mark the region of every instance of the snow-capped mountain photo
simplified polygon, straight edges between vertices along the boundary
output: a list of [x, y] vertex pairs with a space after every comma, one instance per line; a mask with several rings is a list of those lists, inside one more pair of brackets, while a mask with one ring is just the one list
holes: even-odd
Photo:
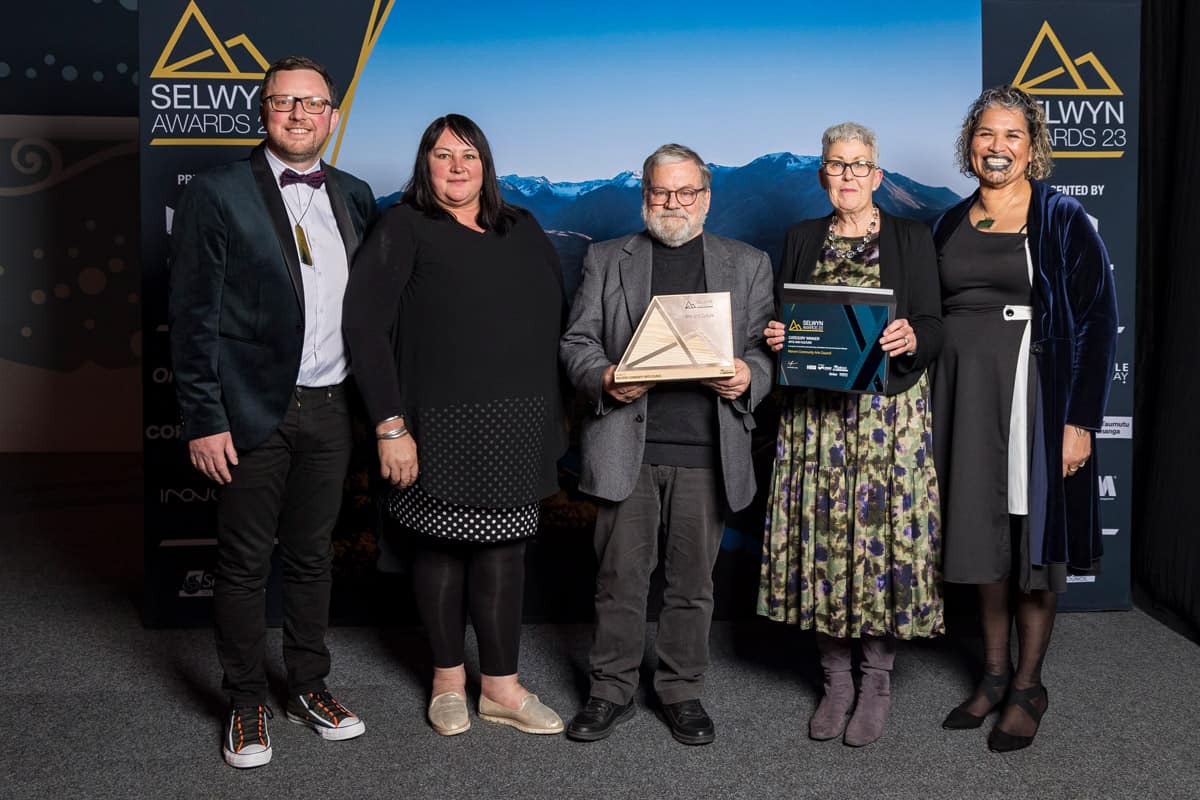
[[[803, 219], [830, 213], [827, 195], [818, 182], [819, 157], [782, 152], [764, 155], [740, 167], [708, 164], [713, 173], [712, 200], [705, 230], [747, 242], [768, 252], [777, 266], [786, 228]], [[610, 179], [575, 182], [552, 182], [543, 177], [504, 175], [499, 180], [506, 201], [529, 209], [551, 236], [561, 255], [567, 292], [572, 295], [579, 281], [582, 259], [588, 244], [638, 231], [643, 227], [641, 220], [640, 172], [624, 171]], [[949, 188], [928, 186], [895, 172], [885, 172], [885, 179], [875, 194], [875, 201], [888, 213], [929, 221], [960, 198]]]

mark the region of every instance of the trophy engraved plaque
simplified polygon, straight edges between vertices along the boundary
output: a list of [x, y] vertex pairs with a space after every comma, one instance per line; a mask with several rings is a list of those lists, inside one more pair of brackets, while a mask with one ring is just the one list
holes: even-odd
[[681, 380], [728, 377], [735, 374], [732, 330], [731, 301], [729, 292], [658, 295], [653, 297], [616, 369], [613, 380], [618, 383]]

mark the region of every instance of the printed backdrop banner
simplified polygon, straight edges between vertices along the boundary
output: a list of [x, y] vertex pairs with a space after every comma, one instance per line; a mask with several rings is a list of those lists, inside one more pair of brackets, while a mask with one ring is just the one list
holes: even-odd
[[1120, 332], [1105, 423], [1098, 444], [1099, 483], [1104, 552], [1101, 576], [1075, 576], [1061, 606], [1068, 609], [1126, 609], [1131, 606], [1130, 571], [1131, 482], [1136, 231], [1140, 0], [1107, 0], [1087, 3], [1002, 0], [985, 0], [983, 7], [983, 86], [1012, 83], [1032, 94], [1045, 107], [1057, 165], [1048, 183], [1080, 200], [1105, 241], [1112, 263], [1119, 308]]
[[[178, 423], [166, 331], [167, 254], [173, 207], [191, 175], [242, 156], [263, 137], [257, 113], [262, 72], [271, 61], [299, 53], [326, 63], [343, 94], [340, 124], [326, 147], [325, 159], [369, 181], [381, 205], [392, 203], [409, 177], [420, 133], [433, 118], [454, 111], [475, 118], [489, 137], [505, 199], [531, 209], [560, 253], [567, 290], [573, 295], [588, 244], [639, 230], [641, 160], [661, 143], [679, 141], [696, 149], [713, 167], [712, 201], [706, 229], [760, 246], [778, 260], [786, 229], [796, 221], [829, 213], [828, 199], [817, 183], [821, 132], [831, 124], [853, 119], [877, 131], [885, 178], [874, 199], [887, 212], [929, 221], [975, 187], [954, 169], [952, 153], [963, 112], [984, 83], [1061, 84], [1052, 55], [1068, 78], [1118, 94], [1045, 96], [1065, 118], [1062, 148], [1124, 152], [1117, 160], [1063, 158], [1054, 181], [1069, 184], [1098, 219], [1119, 266], [1132, 270], [1136, 55], [1126, 43], [1137, 28], [1137, 4], [1113, 3], [1115, 13], [1075, 20], [1072, 4], [931, 2], [907, 5], [868, 0], [857, 7], [870, 26], [848, 25], [838, 7], [823, 3], [732, 6], [712, 0], [695, 0], [686, 11], [617, 0], [600, 7], [533, 0], [514, 5], [465, 0], [455, 11], [473, 24], [447, 29], [441, 7], [376, 0], [348, 0], [336, 8], [317, 0], [162, 0], [142, 8], [140, 89], [146, 487], [146, 606], [150, 624], [202, 623], [211, 615], [215, 489], [190, 469]], [[590, 544], [595, 507], [576, 491], [578, 452], [572, 449], [559, 465], [563, 491], [543, 504], [541, 536], [530, 546], [526, 614], [533, 619], [589, 619], [594, 568]], [[404, 537], [383, 522], [372, 499], [373, 443], [364, 424], [334, 536], [334, 615], [361, 620], [383, 579], [375, 565], [404, 568]], [[766, 492], [757, 501], [727, 525], [716, 575], [718, 617], [754, 614]], [[1128, 605], [1128, 498], [1105, 501], [1106, 524], [1118, 529], [1104, 577], [1069, 596], [1080, 606], [1113, 608]], [[767, 485], [774, 446], [774, 407], [764, 402], [756, 444], [759, 486]], [[1128, 470], [1128, 441], [1104, 441], [1106, 498], [1122, 486]], [[848, 59], [841, 54], [847, 37], [868, 36], [872, 44]], [[1113, 414], [1129, 414], [1131, 392], [1115, 392]], [[1127, 437], [1129, 428], [1114, 416], [1111, 431]], [[1132, 275], [1119, 271], [1119, 285], [1132, 293]], [[1132, 352], [1132, 329], [1123, 336], [1122, 354]], [[273, 617], [278, 617], [278, 592], [271, 587]], [[1054, 37], [1038, 35], [1047, 18]]]

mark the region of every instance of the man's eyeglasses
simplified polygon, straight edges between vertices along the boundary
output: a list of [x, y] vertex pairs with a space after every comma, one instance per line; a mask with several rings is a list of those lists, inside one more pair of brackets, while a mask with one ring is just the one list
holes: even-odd
[[263, 97], [263, 102], [276, 112], [291, 112], [298, 100], [305, 112], [315, 115], [323, 114], [327, 108], [332, 107], [332, 102], [326, 98], [316, 97], [297, 97], [290, 95], [275, 94]]
[[665, 205], [673, 193], [678, 204], [685, 207], [693, 204], [701, 193], [708, 191], [708, 189], [683, 188], [676, 190], [669, 190], [658, 187], [650, 187], [645, 193], [651, 205]]
[[827, 175], [834, 177], [842, 176], [845, 170], [849, 168], [852, 176], [861, 178], [870, 175], [877, 165], [875, 163], [863, 160], [851, 162], [845, 162], [837, 160], [827, 160], [822, 162], [822, 167]]

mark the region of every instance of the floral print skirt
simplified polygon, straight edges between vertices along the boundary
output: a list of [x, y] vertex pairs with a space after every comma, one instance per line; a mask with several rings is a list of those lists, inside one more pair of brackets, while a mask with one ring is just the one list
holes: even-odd
[[892, 397], [803, 390], [784, 396], [764, 539], [758, 613], [773, 620], [796, 624], [838, 638], [890, 635], [903, 639], [934, 636], [945, 632], [940, 569], [941, 538], [938, 487], [933, 459], [928, 380], [924, 375], [910, 390]]

